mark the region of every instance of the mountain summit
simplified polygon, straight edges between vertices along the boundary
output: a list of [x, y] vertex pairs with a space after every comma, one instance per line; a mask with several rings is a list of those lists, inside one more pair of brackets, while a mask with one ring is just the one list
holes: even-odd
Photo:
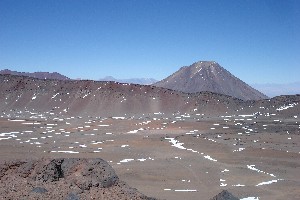
[[193, 93], [197, 92], [206, 91], [223, 94], [235, 97], [240, 99], [247, 100], [256, 100], [269, 98], [267, 96], [251, 87], [247, 84], [233, 75], [222, 67], [217, 63], [213, 61], [200, 61], [188, 66], [182, 67], [176, 72], [170, 76], [152, 85], [156, 86], [189, 93]]

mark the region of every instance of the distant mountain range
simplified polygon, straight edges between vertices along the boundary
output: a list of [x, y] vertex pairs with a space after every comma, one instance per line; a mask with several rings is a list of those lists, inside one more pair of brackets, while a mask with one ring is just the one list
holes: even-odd
[[152, 78], [139, 78], [123, 79], [117, 79], [111, 76], [107, 76], [105, 77], [98, 80], [101, 81], [113, 81], [123, 83], [128, 83], [144, 85], [150, 85], [158, 81]]
[[[111, 81], [123, 83], [128, 83], [144, 85], [152, 85], [180, 91], [190, 93], [206, 91], [228, 95], [245, 100], [252, 99], [250, 100], [264, 99], [269, 97], [273, 97], [281, 95], [289, 95], [300, 94], [300, 82], [297, 82], [285, 84], [251, 84], [251, 87], [239, 79], [223, 68], [218, 63], [211, 61], [200, 61], [188, 66], [183, 67], [172, 75], [161, 81], [151, 78], [141, 78], [119, 79], [109, 76], [99, 79], [99, 81]], [[49, 72], [35, 72], [31, 73], [27, 72], [19, 72], [6, 69], [0, 71], [0, 74], [8, 74], [13, 75], [26, 76], [41, 79], [68, 80], [72, 80], [70, 78], [56, 72], [51, 73]]]
[[31, 73], [27, 72], [22, 72], [12, 71], [8, 69], [5, 69], [0, 71], [0, 74], [8, 74], [13, 75], [24, 76], [36, 78], [41, 79], [48, 79], [65, 80], [69, 80], [71, 79], [67, 77], [56, 72], [51, 73], [47, 72], [35, 72]]
[[270, 84], [251, 84], [254, 88], [262, 92], [270, 97], [273, 97], [281, 95], [289, 95], [300, 94], [300, 82], [293, 82], [295, 83], [279, 84], [274, 84], [276, 83]]
[[244, 100], [252, 100], [267, 99], [268, 97], [262, 93], [248, 85], [244, 82], [233, 75], [222, 67], [217, 63], [213, 61], [199, 61], [189, 66], [185, 66], [179, 69], [179, 70], [168, 77], [152, 85], [156, 86], [189, 93], [194, 93], [198, 92], [207, 91], [232, 96]]

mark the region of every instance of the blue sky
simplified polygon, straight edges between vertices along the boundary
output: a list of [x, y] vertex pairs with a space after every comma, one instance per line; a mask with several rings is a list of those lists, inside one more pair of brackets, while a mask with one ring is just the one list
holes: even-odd
[[146, 77], [160, 80], [178, 70], [181, 66], [185, 66], [201, 60], [213, 60], [247, 83], [286, 83], [300, 81], [300, 0], [210, 0], [204, 1], [194, 0], [99, 0], [95, 1], [87, 0], [0, 0], [0, 69], [8, 68], [13, 70], [30, 72], [39, 71], [56, 71], [72, 78], [98, 79], [108, 75], [118, 78]]

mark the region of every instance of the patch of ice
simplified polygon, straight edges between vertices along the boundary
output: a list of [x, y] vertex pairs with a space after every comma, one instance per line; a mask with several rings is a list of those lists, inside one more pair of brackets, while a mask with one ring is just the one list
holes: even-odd
[[21, 119], [16, 119], [10, 120], [12, 119], [8, 119], [8, 121], [12, 121], [17, 122], [26, 121]]
[[72, 151], [51, 151], [51, 153], [67, 153], [76, 154], [80, 152]]
[[204, 156], [204, 158], [205, 158], [212, 161], [217, 162], [217, 160], [212, 158], [208, 155]]
[[246, 148], [240, 148], [237, 150], [233, 150], [233, 152], [239, 152], [244, 150]]
[[55, 98], [59, 93], [57, 93], [51, 97], [51, 99]]
[[284, 105], [276, 109], [278, 111], [280, 111], [288, 109], [293, 107], [299, 103], [291, 103], [293, 104]]
[[120, 163], [124, 163], [134, 161], [134, 159], [124, 159], [120, 161]]
[[251, 170], [256, 171], [260, 173], [263, 173], [269, 175], [273, 177], [277, 177], [273, 174], [271, 174], [263, 171], [256, 168], [255, 169], [255, 165], [247, 165], [247, 168]]
[[136, 133], [140, 130], [135, 130], [127, 132], [128, 133]]
[[240, 199], [241, 200], [259, 200], [259, 197], [248, 197]]
[[185, 189], [178, 189], [173, 191], [177, 192], [197, 192], [197, 190]]
[[112, 119], [122, 119], [122, 120], [126, 118], [124, 117], [112, 117]]
[[168, 142], [172, 143], [172, 147], [173, 146], [180, 149], [187, 149], [181, 145], [185, 144], [183, 143], [178, 143], [180, 142], [174, 139], [176, 138], [164, 138], [167, 140], [171, 140]]
[[280, 180], [284, 180], [282, 179], [277, 179], [273, 180], [264, 182], [262, 182], [256, 185], [257, 186], [268, 185], [274, 183], [275, 183]]
[[249, 115], [240, 115], [238, 116], [245, 117], [253, 117], [255, 115], [251, 114], [247, 114]]

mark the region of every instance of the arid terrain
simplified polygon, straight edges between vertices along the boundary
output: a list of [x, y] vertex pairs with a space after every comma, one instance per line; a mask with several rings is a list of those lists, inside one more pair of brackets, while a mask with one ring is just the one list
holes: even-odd
[[[62, 162], [60, 158], [102, 159], [110, 165], [120, 180], [126, 182], [126, 189], [116, 185], [102, 193], [102, 197], [95, 193], [94, 184], [91, 190], [80, 192], [74, 189], [73, 194], [82, 199], [93, 196], [97, 199], [107, 199], [110, 194], [115, 194], [114, 190], [131, 192], [128, 196], [110, 197], [119, 199], [147, 198], [141, 194], [159, 199], [210, 199], [225, 189], [240, 199], [278, 200], [287, 199], [300, 199], [300, 95], [281, 96], [270, 99], [245, 101], [224, 95], [207, 92], [189, 94], [157, 87], [109, 82], [58, 80], [41, 80], [22, 76], [0, 75], [0, 159], [4, 162], [12, 162], [17, 159], [40, 159], [45, 160], [58, 159], [54, 162]], [[0, 195], [2, 199], [11, 199], [22, 192], [22, 199], [30, 198], [37, 199], [45, 193], [26, 194], [36, 187], [41, 187], [49, 191], [53, 190], [53, 182], [46, 184], [42, 181], [30, 182], [30, 187], [26, 189], [16, 184], [17, 192], [13, 189], [14, 183], [8, 173], [15, 174], [15, 167], [10, 167], [1, 178], [1, 186]], [[63, 197], [71, 199], [69, 191], [64, 190]], [[73, 172], [64, 180], [68, 182], [77, 173]], [[63, 180], [55, 183], [62, 188]], [[68, 166], [65, 172], [70, 174]], [[37, 177], [33, 173], [28, 177]], [[139, 192], [131, 188], [136, 188]]]

